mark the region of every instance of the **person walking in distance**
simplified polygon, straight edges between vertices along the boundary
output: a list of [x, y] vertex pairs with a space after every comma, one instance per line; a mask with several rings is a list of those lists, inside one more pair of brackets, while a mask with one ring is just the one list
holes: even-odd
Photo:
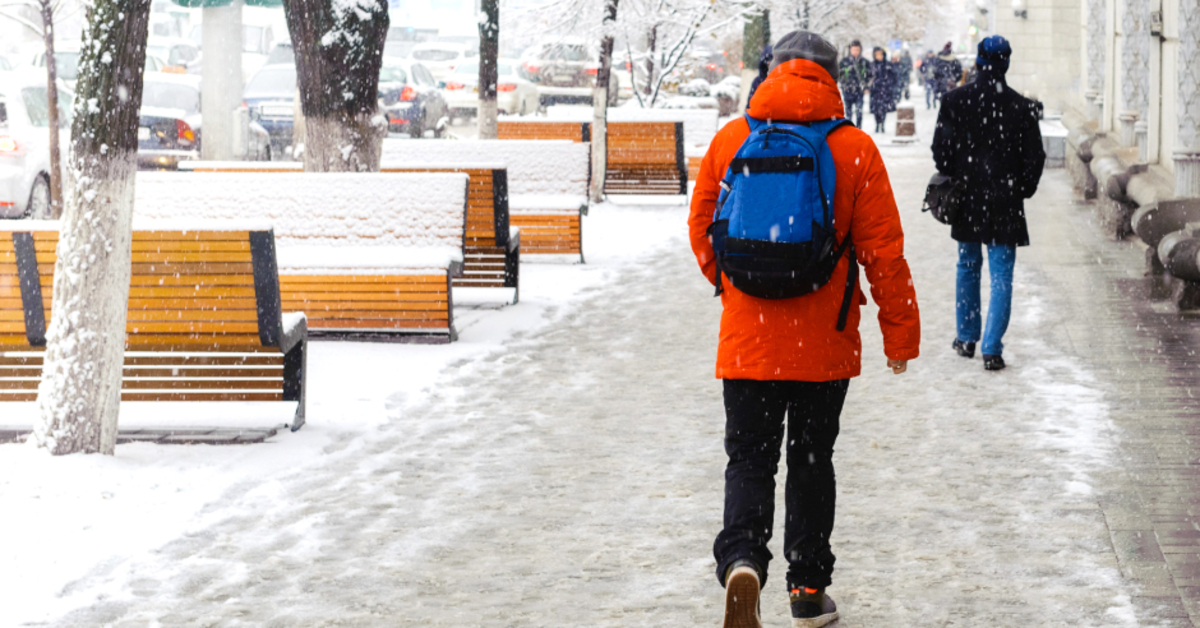
[[[1007, 86], [1005, 78], [1012, 52], [1009, 42], [997, 34], [979, 42], [976, 62], [977, 80], [944, 95], [931, 150], [938, 170], [966, 190], [950, 235], [959, 243], [956, 298], [957, 334], [952, 346], [960, 356], [973, 359], [977, 342], [982, 338], [984, 369], [996, 371], [1005, 368], [1002, 340], [1008, 326], [1011, 309], [1013, 272], [1017, 248], [1030, 244], [1023, 202], [1035, 194], [1045, 160], [1038, 119], [1038, 105]], [[986, 330], [982, 333], [980, 281], [985, 244], [991, 280], [991, 295], [988, 308]]]
[[947, 42], [940, 54], [936, 57], [933, 74], [934, 82], [934, 99], [935, 105], [945, 93], [955, 88], [962, 81], [963, 70], [962, 65], [952, 53], [952, 44]]
[[858, 128], [862, 127], [864, 93], [868, 90], [870, 79], [870, 66], [866, 59], [861, 56], [862, 48], [861, 43], [857, 40], [853, 40], [849, 47], [847, 56], [841, 60], [838, 67], [839, 71], [837, 79], [838, 84], [841, 88], [846, 110], [846, 118], [854, 123]]
[[911, 98], [910, 87], [914, 65], [913, 60], [908, 49], [904, 48], [901, 53], [898, 60], [899, 66], [898, 76], [899, 80], [899, 86], [897, 102]]
[[850, 380], [861, 372], [860, 306], [867, 301], [857, 282], [861, 263], [879, 312], [885, 356], [870, 362], [900, 375], [919, 354], [920, 332], [917, 299], [906, 260], [900, 218], [883, 159], [869, 135], [848, 123], [835, 79], [839, 74], [836, 48], [817, 34], [796, 30], [777, 41], [769, 74], [756, 93], [745, 116], [727, 123], [715, 136], [702, 162], [688, 219], [691, 245], [703, 274], [716, 288], [723, 306], [716, 369], [724, 390], [726, 470], [723, 528], [715, 540], [716, 578], [726, 588], [724, 628], [760, 628], [759, 599], [773, 554], [767, 548], [773, 533], [775, 481], [782, 446], [787, 445], [786, 523], [783, 546], [788, 567], [786, 579], [794, 628], [819, 628], [837, 619], [837, 607], [826, 591], [831, 584], [835, 558], [830, 544], [834, 521], [835, 482], [832, 456]]
[[877, 47], [873, 49], [873, 59], [871, 63], [870, 102], [870, 108], [875, 120], [875, 133], [886, 133], [886, 119], [888, 113], [895, 110], [895, 100], [896, 82], [894, 69], [886, 56], [886, 51], [882, 48]]
[[919, 71], [921, 79], [925, 92], [925, 98], [927, 106], [927, 110], [932, 108], [936, 102], [934, 99], [934, 90], [936, 75], [936, 67], [937, 59], [932, 50], [929, 50], [920, 63]]

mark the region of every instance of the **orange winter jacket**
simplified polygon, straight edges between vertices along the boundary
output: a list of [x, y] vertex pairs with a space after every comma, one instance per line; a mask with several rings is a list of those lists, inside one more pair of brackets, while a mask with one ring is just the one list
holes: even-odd
[[[866, 303], [865, 295], [857, 289], [844, 333], [835, 329], [845, 290], [849, 261], [847, 256], [839, 262], [829, 282], [814, 293], [790, 299], [770, 300], [750, 297], [723, 280], [722, 313], [716, 371], [717, 379], [830, 381], [858, 376], [861, 371], [860, 306]], [[909, 269], [902, 252], [904, 243], [900, 218], [883, 160], [871, 138], [859, 129], [844, 124], [827, 137], [836, 169], [834, 216], [839, 242], [850, 232], [859, 263], [863, 264], [879, 314], [887, 359], [908, 360], [918, 357], [920, 336], [918, 305]], [[799, 59], [786, 62], [772, 70], [751, 100], [749, 114], [757, 119], [799, 122], [845, 117], [837, 85], [827, 71], [811, 61]], [[717, 270], [713, 250], [706, 232], [712, 221], [722, 178], [750, 130], [744, 117], [728, 123], [714, 138], [700, 168], [691, 204], [689, 227], [692, 247], [705, 276], [715, 284]]]

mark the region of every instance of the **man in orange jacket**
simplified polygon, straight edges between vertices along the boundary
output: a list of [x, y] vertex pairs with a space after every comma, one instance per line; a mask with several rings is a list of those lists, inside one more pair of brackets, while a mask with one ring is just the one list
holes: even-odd
[[[834, 517], [835, 482], [832, 455], [849, 380], [861, 372], [860, 307], [867, 297], [855, 287], [845, 331], [836, 330], [851, 264], [848, 256], [839, 261], [830, 280], [816, 291], [801, 297], [774, 300], [751, 297], [724, 281], [716, 376], [723, 381], [727, 420], [725, 446], [729, 459], [726, 471], [724, 526], [714, 545], [718, 579], [726, 588], [725, 628], [759, 628], [758, 599], [772, 554], [767, 548], [774, 522], [774, 482], [787, 419], [787, 464], [785, 552], [789, 565], [787, 577], [794, 627], [817, 628], [837, 619], [836, 607], [824, 591], [830, 584], [835, 559], [829, 543]], [[897, 375], [919, 354], [919, 314], [910, 272], [904, 257], [901, 222], [883, 160], [870, 136], [846, 123], [827, 135], [835, 166], [834, 223], [839, 243], [849, 236], [878, 306], [887, 364]], [[765, 121], [801, 123], [845, 117], [836, 81], [837, 49], [818, 35], [799, 31], [787, 34], [775, 46], [771, 70], [749, 104], [748, 116]], [[717, 262], [707, 231], [713, 222], [722, 178], [751, 130], [746, 119], [739, 118], [726, 125], [715, 137], [703, 161], [692, 199], [689, 226], [692, 247], [706, 279], [717, 285]]]

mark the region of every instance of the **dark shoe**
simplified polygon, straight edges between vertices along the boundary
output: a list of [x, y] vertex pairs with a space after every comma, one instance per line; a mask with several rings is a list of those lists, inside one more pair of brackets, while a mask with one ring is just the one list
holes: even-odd
[[820, 628], [838, 619], [838, 612], [833, 599], [826, 595], [824, 589], [806, 588], [793, 589], [789, 592], [793, 621], [793, 628]]
[[992, 371], [997, 371], [1005, 369], [1006, 365], [1002, 357], [998, 355], [985, 355], [983, 356], [984, 366], [985, 370]]
[[965, 342], [955, 339], [952, 344], [952, 348], [955, 349], [959, 356], [966, 358], [973, 358], [975, 355], [975, 348], [976, 346], [974, 342]]
[[749, 560], [738, 560], [733, 563], [726, 577], [726, 596], [723, 628], [762, 628], [761, 617], [759, 610], [759, 599], [761, 588], [761, 581], [757, 567]]

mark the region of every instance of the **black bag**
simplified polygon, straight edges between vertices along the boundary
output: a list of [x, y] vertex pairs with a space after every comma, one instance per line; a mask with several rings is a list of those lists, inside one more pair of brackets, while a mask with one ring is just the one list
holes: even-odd
[[927, 189], [922, 210], [931, 212], [934, 218], [944, 224], [953, 225], [958, 217], [964, 194], [962, 187], [959, 183], [944, 175], [937, 173], [931, 177]]

